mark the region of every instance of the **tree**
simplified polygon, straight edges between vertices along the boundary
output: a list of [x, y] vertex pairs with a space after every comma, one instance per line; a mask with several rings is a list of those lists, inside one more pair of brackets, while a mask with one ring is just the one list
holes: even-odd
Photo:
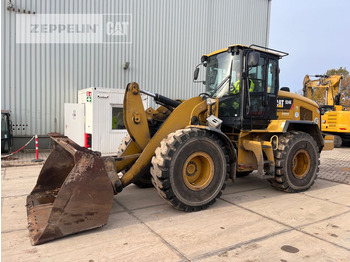
[[341, 66], [339, 69], [333, 69], [327, 70], [326, 74], [329, 75], [343, 75], [345, 77], [349, 76], [349, 71], [345, 68], [347, 67], [342, 68]]
[[327, 70], [327, 75], [343, 75], [344, 78], [342, 80], [342, 87], [340, 91], [341, 95], [341, 100], [340, 104], [346, 106], [350, 106], [350, 78], [349, 71], [348, 71], [345, 66], [344, 68], [340, 67], [339, 69], [333, 69]]

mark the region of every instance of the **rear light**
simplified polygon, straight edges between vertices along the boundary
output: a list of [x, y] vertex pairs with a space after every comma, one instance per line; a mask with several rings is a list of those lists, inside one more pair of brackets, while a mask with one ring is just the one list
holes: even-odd
[[344, 130], [345, 132], [346, 128], [340, 128], [340, 130]]
[[323, 124], [326, 124], [326, 120], [324, 118], [322, 121]]

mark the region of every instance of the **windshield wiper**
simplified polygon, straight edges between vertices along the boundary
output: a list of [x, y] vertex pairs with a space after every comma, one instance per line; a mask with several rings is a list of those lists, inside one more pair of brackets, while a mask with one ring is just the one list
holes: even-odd
[[231, 75], [233, 62], [231, 59], [231, 63], [229, 72], [228, 76], [226, 76], [223, 80], [215, 89], [212, 96], [211, 96], [212, 98], [215, 94], [216, 95], [217, 92], [221, 91], [222, 86], [227, 82], [227, 80], [231, 79]]
[[219, 91], [220, 91], [222, 86], [226, 83], [229, 78], [230, 80], [231, 75], [229, 74], [228, 76], [224, 78], [220, 84], [215, 88], [211, 96], [212, 97]]

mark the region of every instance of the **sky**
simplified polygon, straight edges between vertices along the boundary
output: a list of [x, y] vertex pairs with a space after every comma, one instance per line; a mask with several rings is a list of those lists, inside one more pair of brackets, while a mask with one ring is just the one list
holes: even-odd
[[268, 47], [286, 52], [290, 54], [280, 60], [280, 87], [286, 86], [290, 88], [292, 92], [296, 92], [302, 89], [302, 84], [305, 74], [324, 74], [328, 69], [344, 67], [350, 72], [350, 0], [271, 0], [270, 38]]

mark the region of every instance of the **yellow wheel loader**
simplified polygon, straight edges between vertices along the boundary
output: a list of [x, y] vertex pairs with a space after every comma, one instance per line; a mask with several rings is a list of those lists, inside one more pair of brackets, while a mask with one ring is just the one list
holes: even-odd
[[[338, 148], [342, 146], [343, 142], [350, 142], [350, 107], [341, 105], [341, 92], [343, 75], [305, 75], [303, 83], [303, 88], [304, 96], [312, 99], [316, 89], [320, 92], [324, 91], [324, 96], [325, 100], [323, 105], [321, 105], [321, 114], [322, 118], [321, 125], [321, 131], [327, 134], [334, 136], [334, 147]], [[313, 76], [313, 80], [309, 79]]]
[[[206, 92], [187, 100], [173, 100], [160, 95], [141, 90], [136, 82], [128, 84], [125, 91], [123, 116], [125, 125], [129, 135], [121, 144], [118, 156], [102, 158], [100, 154], [79, 146], [68, 138], [58, 134], [50, 134], [55, 144], [55, 148], [44, 164], [35, 187], [27, 199], [28, 226], [32, 245], [40, 244], [67, 235], [102, 226], [107, 223], [114, 195], [122, 192], [123, 188], [134, 182], [144, 187], [151, 182], [162, 198], [175, 208], [184, 211], [198, 211], [206, 208], [215, 202], [225, 188], [226, 181], [230, 178], [234, 181], [237, 176], [246, 175], [255, 170], [262, 179], [267, 179], [273, 187], [286, 192], [300, 192], [309, 189], [317, 178], [320, 150], [332, 147], [332, 137], [322, 137], [320, 130], [320, 110], [316, 103], [304, 97], [290, 93], [287, 87], [279, 91], [279, 59], [288, 54], [282, 52], [254, 45], [250, 46], [234, 45], [204, 56], [194, 72], [194, 81], [205, 84]], [[160, 105], [157, 109], [149, 108], [144, 110], [141, 98], [141, 93], [151, 96]], [[201, 66], [204, 70], [205, 81], [197, 80]]]

